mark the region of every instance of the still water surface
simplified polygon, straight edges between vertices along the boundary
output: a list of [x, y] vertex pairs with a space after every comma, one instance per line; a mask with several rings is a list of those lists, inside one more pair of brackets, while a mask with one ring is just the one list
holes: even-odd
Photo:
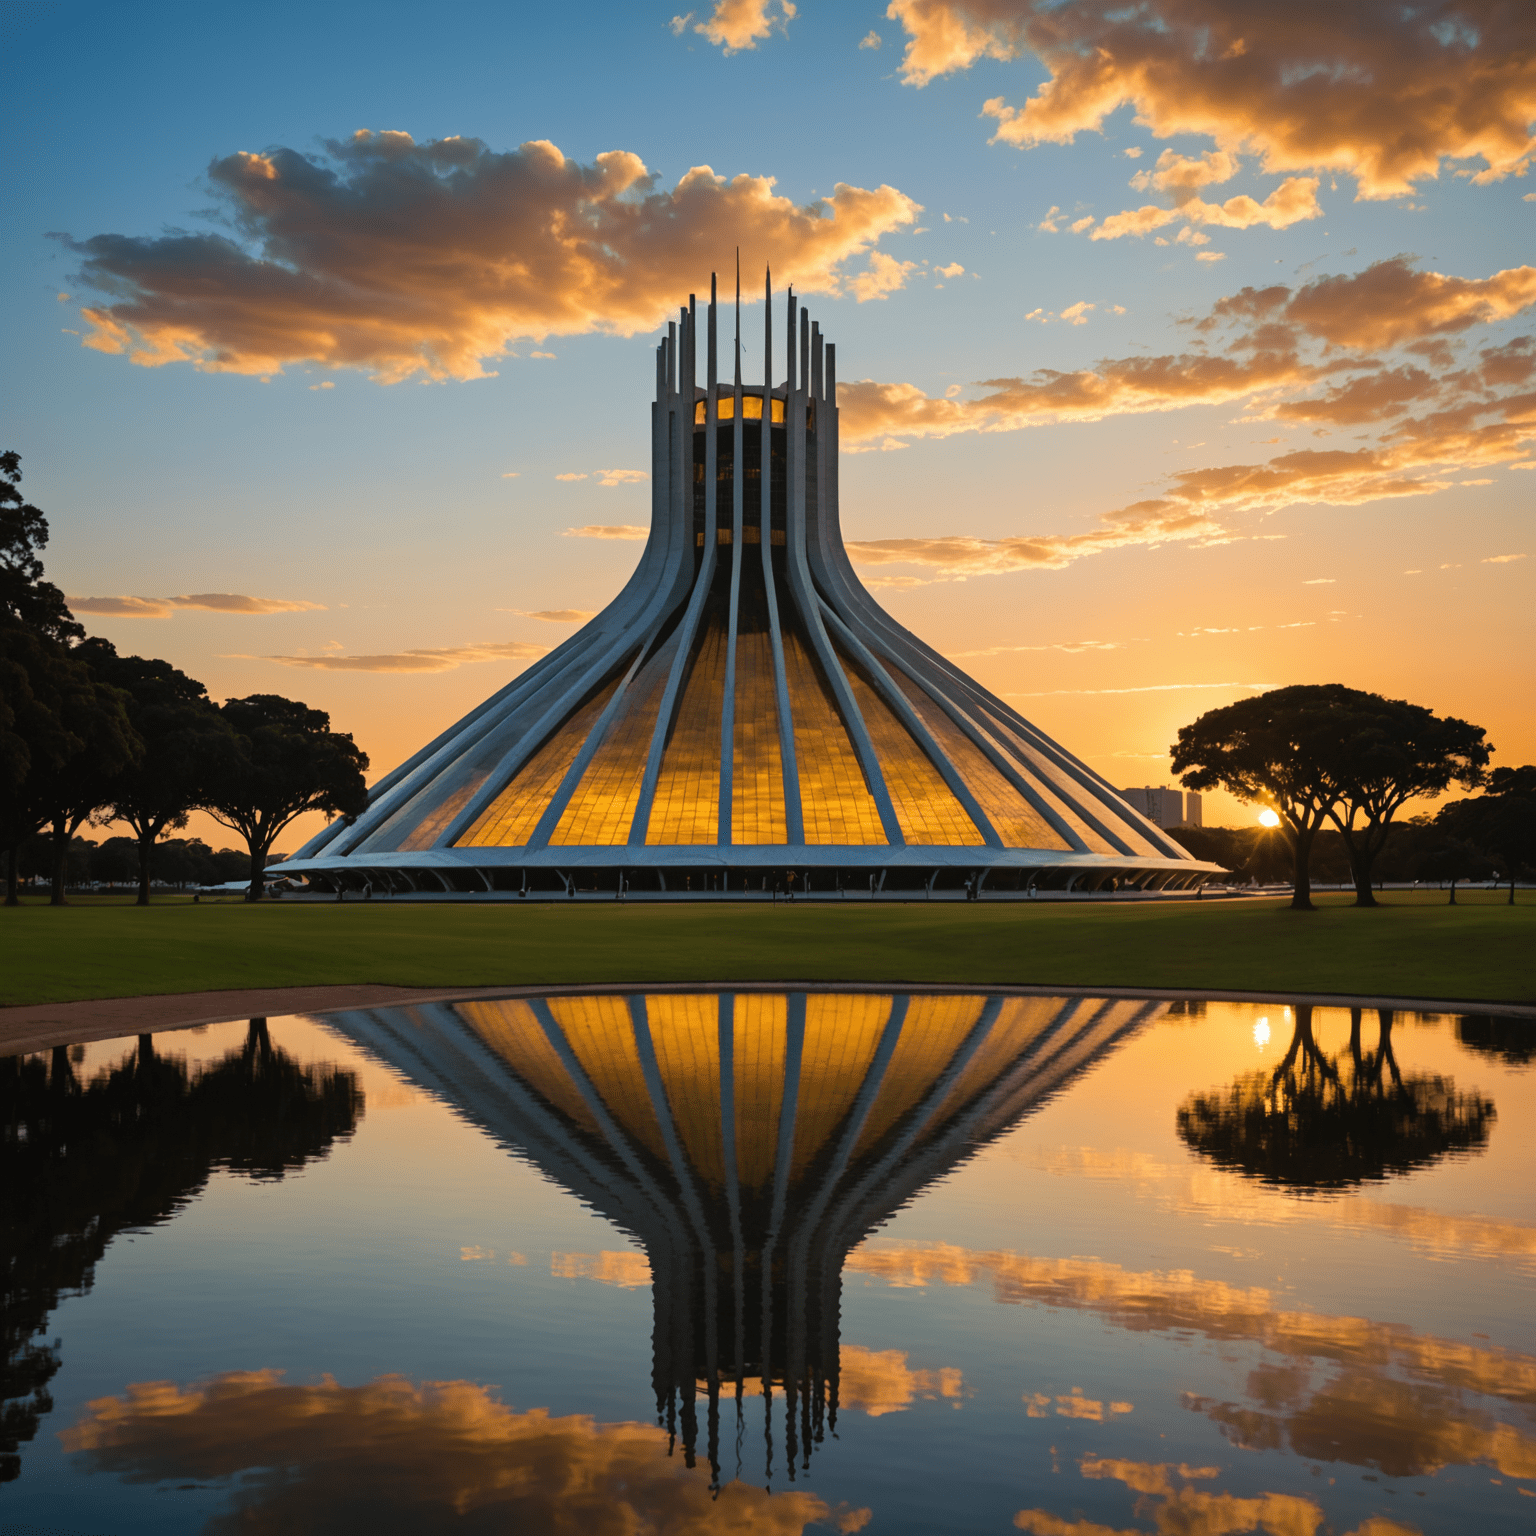
[[104, 1043], [0, 1062], [6, 1162], [0, 1525], [84, 1533], [726, 1533], [854, 1532], [1338, 1536], [1536, 1530], [1536, 1025], [1507, 1019], [1068, 998], [740, 993], [516, 1000], [276, 1019]]

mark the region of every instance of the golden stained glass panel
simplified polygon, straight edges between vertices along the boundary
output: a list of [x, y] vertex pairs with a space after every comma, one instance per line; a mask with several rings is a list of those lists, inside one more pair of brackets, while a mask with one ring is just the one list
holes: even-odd
[[912, 706], [966, 784], [997, 831], [1005, 847], [1070, 851], [1072, 845], [1045, 820], [1025, 796], [1009, 781], [936, 702], [914, 681], [894, 668], [890, 674], [907, 697]]
[[594, 754], [550, 838], [550, 846], [613, 846], [628, 842], [666, 679], [676, 648], [675, 636], [641, 668], [605, 738]]
[[669, 1161], [642, 1067], [632, 1019], [624, 997], [551, 998], [547, 1005], [570, 1047], [615, 1120], [636, 1141], [663, 1162]]
[[[888, 842], [876, 806], [846, 727], [797, 623], [783, 625], [783, 642], [806, 844], [827, 845], [884, 845]], [[788, 604], [780, 612], [788, 618]]]
[[762, 588], [751, 588], [745, 571], [739, 606], [733, 741], [732, 844], [784, 844], [787, 838], [782, 759], [772, 649]]
[[457, 841], [459, 847], [501, 847], [526, 845], [596, 721], [619, 684], [616, 678], [578, 709], [519, 769], [506, 787]]
[[847, 677], [873, 746], [904, 837], [910, 845], [984, 846], [986, 840], [930, 758], [859, 669], [840, 656]]
[[717, 843], [719, 832], [719, 785], [723, 699], [727, 651], [727, 633], [723, 612], [707, 611], [676, 712], [671, 738], [665, 747], [645, 838], [648, 845], [693, 845]]
[[550, 1103], [588, 1131], [598, 1133], [599, 1125], [530, 1005], [520, 1000], [460, 1003], [452, 1006], [488, 1047], [508, 1063], [524, 1081]]

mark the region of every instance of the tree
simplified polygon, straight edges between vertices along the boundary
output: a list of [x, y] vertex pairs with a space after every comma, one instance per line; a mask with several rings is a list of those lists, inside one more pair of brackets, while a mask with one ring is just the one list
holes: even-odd
[[76, 650], [89, 658], [95, 670], [125, 695], [128, 717], [144, 749], [139, 759], [118, 773], [108, 787], [107, 803], [112, 819], [128, 823], [138, 842], [138, 905], [148, 905], [153, 849], [164, 831], [185, 826], [188, 812], [204, 799], [223, 762], [236, 750], [232, 731], [208, 697], [204, 685], [161, 660], [119, 655], [108, 641], [92, 637]]
[[1304, 1191], [1337, 1190], [1427, 1166], [1448, 1155], [1482, 1150], [1496, 1116], [1495, 1105], [1475, 1091], [1458, 1093], [1453, 1079], [1436, 1074], [1403, 1074], [1392, 1051], [1392, 1010], [1380, 1010], [1375, 1051], [1363, 1049], [1361, 1009], [1353, 1009], [1347, 1062], [1321, 1051], [1313, 1033], [1312, 1007], [1297, 1007], [1292, 1040], [1278, 1068], [1241, 1074], [1226, 1090], [1191, 1095], [1176, 1114], [1177, 1132], [1192, 1149], [1218, 1165], [1271, 1184]]
[[1536, 764], [1517, 768], [1499, 767], [1488, 777], [1486, 793], [1476, 798], [1453, 802], [1441, 808], [1436, 818], [1437, 827], [1499, 859], [1510, 879], [1509, 904], [1514, 904], [1516, 875], [1536, 864]]
[[1340, 689], [1332, 718], [1338, 737], [1332, 742], [1330, 775], [1340, 791], [1328, 814], [1338, 828], [1348, 854], [1358, 907], [1376, 907], [1371, 878], [1373, 864], [1388, 838], [1394, 815], [1411, 799], [1441, 794], [1454, 782], [1470, 789], [1480, 782], [1490, 755], [1483, 730], [1455, 717], [1440, 718], [1424, 707], [1362, 691]]
[[44, 823], [36, 792], [83, 744], [66, 717], [66, 703], [79, 703], [79, 694], [89, 689], [89, 676], [82, 665], [70, 657], [67, 646], [85, 633], [69, 612], [61, 591], [45, 580], [38, 550], [47, 544], [49, 526], [42, 512], [22, 498], [19, 454], [0, 452], [0, 848], [6, 852], [6, 906], [17, 904], [15, 849]]
[[279, 833], [296, 817], [308, 811], [355, 817], [367, 807], [367, 790], [363, 775], [369, 761], [349, 734], [331, 732], [328, 714], [279, 696], [262, 694], [227, 701], [219, 712], [236, 738], [236, 750], [225, 759], [201, 806], [245, 839], [250, 852], [250, 900], [261, 899], [266, 859]]
[[1206, 713], [1180, 731], [1171, 752], [1173, 769], [1187, 788], [1203, 791], [1221, 787], [1245, 801], [1271, 805], [1287, 827], [1292, 846], [1293, 910], [1311, 910], [1309, 865], [1312, 844], [1341, 793], [1332, 771], [1340, 716], [1347, 711], [1349, 690], [1341, 685], [1300, 685], [1270, 691]]

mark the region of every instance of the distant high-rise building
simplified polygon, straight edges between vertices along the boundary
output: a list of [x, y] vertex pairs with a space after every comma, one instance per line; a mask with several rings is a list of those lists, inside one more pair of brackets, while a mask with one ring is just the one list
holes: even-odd
[[1164, 816], [1137, 817], [1100, 776], [883, 611], [850, 566], [839, 524], [835, 352], [791, 295], [786, 305], [785, 371], [775, 383], [771, 302], [764, 302], [764, 376], [755, 383], [741, 377], [739, 329], [722, 378], [716, 301], [701, 311], [691, 298], [658, 347], [652, 412], [652, 526], [629, 585], [581, 630], [373, 786], [366, 811], [333, 822], [283, 868], [323, 888], [445, 895], [647, 891], [728, 899], [774, 892], [888, 893], [961, 887], [1022, 895], [1037, 887], [1084, 890], [1131, 882], [1150, 888], [1194, 888], [1216, 872], [1161, 832]]
[[1147, 786], [1140, 788], [1128, 788], [1120, 790], [1120, 795], [1136, 810], [1160, 828], [1170, 828], [1186, 824], [1201, 825], [1201, 796], [1192, 794], [1187, 797], [1189, 804], [1187, 809], [1185, 796], [1180, 790]]
[[1185, 805], [1185, 824], [1194, 827], [1199, 827], [1203, 826], [1202, 796], [1197, 793], [1189, 792], [1184, 795]]

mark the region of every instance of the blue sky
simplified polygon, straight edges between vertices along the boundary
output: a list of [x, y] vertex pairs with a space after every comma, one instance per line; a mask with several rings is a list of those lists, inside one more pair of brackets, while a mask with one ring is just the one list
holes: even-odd
[[[857, 560], [893, 612], [1117, 783], [1166, 782], [1165, 750], [1179, 724], [1256, 686], [1339, 680], [1476, 720], [1509, 765], [1536, 756], [1531, 719], [1531, 381], [1536, 205], [1517, 140], [1536, 114], [1536, 24], [1524, 5], [1431, 6], [1413, 23], [1390, 8], [1152, 0], [1139, 32], [1105, 5], [903, 0], [894, 5], [730, 0], [677, 26], [668, 7], [398, 6], [16, 6], [9, 25], [6, 438], [54, 529], [47, 564], [89, 626], [125, 649], [166, 656], [222, 696], [276, 690], [330, 710], [384, 771], [571, 629], [532, 612], [598, 610], [626, 578], [640, 545], [565, 531], [646, 523], [649, 487], [597, 472], [646, 469], [654, 325], [740, 243], [799, 285], [838, 352], [846, 446], [842, 515]], [[647, 241], [584, 255], [605, 290], [544, 264], [550, 230], [491, 184], [538, 140], [585, 168], [612, 151], [642, 160], [668, 210]], [[409, 135], [411, 166], [439, 139], [479, 139], [485, 178], [460, 201], [510, 233], [468, 245], [408, 201], [392, 225], [360, 162], [326, 158], [361, 130]], [[341, 268], [309, 272], [250, 188], [209, 172], [245, 152], [287, 186], [300, 155], [341, 178], [307, 213], [348, 244]], [[342, 357], [270, 305], [261, 285], [272, 269], [357, 286], [366, 334]], [[246, 263], [228, 282], [179, 252], [176, 232], [222, 232]], [[385, 293], [407, 252], [468, 276]], [[712, 184], [686, 207], [677, 182], [706, 164], [720, 177], [773, 178], [750, 195]], [[512, 319], [493, 297], [500, 262], [536, 267]], [[842, 184], [871, 194], [864, 213], [792, 216]], [[86, 345], [87, 319], [127, 304], [114, 353]], [[1296, 361], [1255, 372], [1250, 361], [1281, 332]], [[271, 367], [239, 351], [256, 323], [273, 339]], [[1230, 390], [1203, 383], [1211, 359], [1247, 368]], [[245, 610], [170, 603], [201, 593], [250, 598]], [[1374, 454], [1360, 470], [1295, 454]], [[188, 340], [186, 294], [212, 282]], [[756, 305], [747, 310], [748, 371], [758, 365]], [[1176, 360], [1155, 389], [1144, 382], [1153, 358]], [[1080, 71], [1109, 54], [1091, 98]], [[1267, 311], [1236, 296], [1282, 287]], [[154, 286], [173, 267], [177, 308]]]

